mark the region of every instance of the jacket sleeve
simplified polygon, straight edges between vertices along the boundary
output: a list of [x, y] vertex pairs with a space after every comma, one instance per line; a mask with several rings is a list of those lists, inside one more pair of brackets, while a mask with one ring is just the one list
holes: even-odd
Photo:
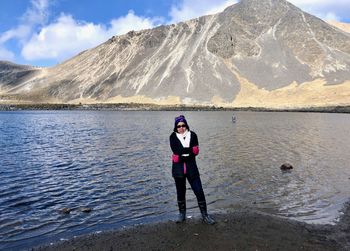
[[170, 138], [170, 146], [173, 153], [174, 154], [179, 155], [183, 154], [181, 152], [181, 150], [178, 145], [175, 141], [176, 137], [175, 139], [174, 134], [171, 134], [169, 140]]
[[196, 156], [199, 154], [199, 147], [198, 138], [196, 134], [197, 133], [191, 132], [191, 154], [195, 154], [193, 155]]
[[191, 146], [193, 147], [194, 146], [199, 146], [198, 138], [196, 133], [192, 132], [191, 133], [191, 138], [193, 139], [192, 142]]

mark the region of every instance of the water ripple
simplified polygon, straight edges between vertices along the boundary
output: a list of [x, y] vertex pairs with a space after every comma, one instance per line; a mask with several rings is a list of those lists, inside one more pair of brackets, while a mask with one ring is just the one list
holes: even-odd
[[[0, 249], [15, 250], [76, 235], [150, 221], [171, 218], [176, 214], [176, 192], [171, 173], [170, 152], [168, 138], [173, 126], [173, 118], [179, 113], [171, 112], [100, 112], [62, 111], [50, 112], [37, 111], [33, 112], [0, 112], [0, 178], [2, 182], [0, 188]], [[232, 210], [249, 207], [266, 212], [312, 223], [331, 223], [335, 221], [343, 204], [348, 198], [350, 170], [348, 166], [350, 139], [350, 117], [342, 114], [264, 113], [242, 112], [236, 114], [238, 122], [231, 124], [231, 112], [186, 112], [186, 116], [192, 129], [198, 133], [201, 151], [198, 161], [209, 210]], [[198, 214], [196, 200], [192, 192], [187, 192], [189, 213]], [[278, 167], [285, 162], [290, 162], [295, 167], [292, 172], [281, 172]], [[61, 213], [63, 208], [71, 208], [70, 214]], [[92, 208], [90, 213], [82, 212], [83, 207]]]

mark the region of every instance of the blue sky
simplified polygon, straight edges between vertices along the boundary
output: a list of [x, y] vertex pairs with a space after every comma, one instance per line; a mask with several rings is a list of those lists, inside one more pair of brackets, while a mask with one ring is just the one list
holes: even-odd
[[[163, 24], [175, 23], [208, 14], [212, 14], [221, 11], [226, 7], [237, 2], [237, 0], [114, 0], [0, 0], [0, 60], [6, 60], [21, 64], [28, 64], [38, 66], [52, 66], [69, 58], [86, 49], [92, 48], [102, 43], [114, 35], [120, 35], [132, 30], [139, 30], [154, 27]], [[350, 23], [350, 0], [291, 0], [289, 1], [302, 9], [323, 19], [331, 19]]]

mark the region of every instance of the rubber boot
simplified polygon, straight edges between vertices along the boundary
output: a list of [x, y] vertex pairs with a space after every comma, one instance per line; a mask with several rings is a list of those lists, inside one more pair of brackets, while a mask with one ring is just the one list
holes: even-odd
[[203, 222], [209, 225], [211, 225], [215, 224], [214, 218], [213, 220], [208, 214], [207, 211], [206, 201], [200, 201], [202, 202], [198, 202], [199, 207], [201, 212]]
[[179, 212], [178, 219], [177, 218], [176, 223], [181, 223], [185, 221], [186, 219], [186, 201], [178, 201]]

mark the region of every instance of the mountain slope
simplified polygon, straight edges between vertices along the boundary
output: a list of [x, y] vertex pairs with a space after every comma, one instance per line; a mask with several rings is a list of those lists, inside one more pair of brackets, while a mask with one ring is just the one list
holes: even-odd
[[[136, 32], [114, 37], [97, 47], [83, 52], [71, 59], [57, 66], [42, 70], [30, 78], [19, 79], [11, 89], [6, 88], [6, 94], [19, 96], [38, 102], [143, 102], [199, 104], [215, 104], [229, 106], [258, 106], [285, 107], [350, 103], [343, 94], [350, 91], [350, 35], [301, 10], [284, 0], [243, 0], [218, 14], [199, 18], [177, 24]], [[0, 87], [9, 86], [9, 81], [0, 76]], [[332, 92], [330, 100], [321, 98], [320, 93], [326, 94]], [[309, 92], [305, 88], [309, 86], [313, 91]], [[304, 99], [299, 97], [305, 95], [309, 97]], [[343, 95], [333, 95], [338, 92]]]
[[0, 73], [2, 85], [0, 85], [0, 88], [7, 89], [16, 86], [16, 84], [31, 78], [36, 73], [37, 69], [31, 66], [14, 64], [10, 62], [6, 61], [0, 61]]
[[346, 33], [350, 33], [350, 23], [344, 23], [336, 21], [332, 20], [334, 21], [328, 21], [326, 22], [338, 28], [343, 31], [348, 32]]

